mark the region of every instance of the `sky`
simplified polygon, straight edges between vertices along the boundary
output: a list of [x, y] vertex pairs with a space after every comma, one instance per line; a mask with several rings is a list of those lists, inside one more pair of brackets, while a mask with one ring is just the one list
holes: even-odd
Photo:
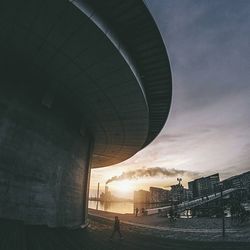
[[93, 169], [91, 175], [90, 194], [93, 194], [99, 180], [103, 189], [105, 181], [124, 172], [151, 168], [172, 169], [184, 171], [172, 176], [163, 175], [149, 176], [123, 181], [119, 180], [109, 183], [109, 187], [114, 194], [130, 197], [135, 189], [148, 189], [151, 185], [166, 188], [177, 182], [176, 177], [182, 177], [184, 186], [187, 186], [187, 182], [196, 177], [203, 176], [219, 172], [222, 179], [250, 170], [250, 41], [250, 1], [244, 0], [222, 0], [218, 1], [202, 0], [144, 0], [156, 22], [166, 46], [171, 64], [173, 83], [173, 99], [170, 113], [167, 122], [158, 137], [148, 146], [127, 161], [113, 166], [101, 169]]

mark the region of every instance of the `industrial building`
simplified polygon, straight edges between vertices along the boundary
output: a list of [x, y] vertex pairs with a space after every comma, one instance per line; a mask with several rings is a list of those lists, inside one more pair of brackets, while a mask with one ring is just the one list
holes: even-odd
[[110, 192], [108, 186], [105, 186], [105, 190], [104, 194], [103, 191], [100, 195], [100, 201], [109, 202], [113, 200], [113, 198], [111, 192], [111, 190]]
[[139, 191], [134, 191], [134, 203], [150, 203], [150, 192], [145, 190], [137, 190]]

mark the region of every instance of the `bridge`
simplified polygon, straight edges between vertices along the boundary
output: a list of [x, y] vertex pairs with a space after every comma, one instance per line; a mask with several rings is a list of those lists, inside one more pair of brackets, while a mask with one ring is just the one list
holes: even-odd
[[[206, 198], [200, 198], [193, 200], [189, 201], [185, 201], [179, 204], [175, 207], [176, 211], [179, 213], [198, 207], [202, 206], [206, 204], [211, 203], [217, 200], [221, 199], [221, 193], [219, 192], [207, 196]], [[170, 211], [171, 207], [172, 206], [165, 206], [163, 207], [155, 208], [151, 209], [147, 209], [146, 211], [148, 215], [156, 214], [158, 213], [162, 214], [166, 214]], [[232, 188], [222, 191], [222, 197], [224, 197], [224, 198], [236, 192], [246, 190], [243, 188]]]

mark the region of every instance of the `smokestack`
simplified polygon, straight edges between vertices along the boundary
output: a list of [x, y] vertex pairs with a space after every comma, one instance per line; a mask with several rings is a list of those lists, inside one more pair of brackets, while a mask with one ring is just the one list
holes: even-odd
[[105, 189], [105, 193], [107, 196], [108, 192], [108, 186], [106, 184]]
[[100, 183], [98, 181], [97, 194], [97, 199], [99, 199], [99, 193]]

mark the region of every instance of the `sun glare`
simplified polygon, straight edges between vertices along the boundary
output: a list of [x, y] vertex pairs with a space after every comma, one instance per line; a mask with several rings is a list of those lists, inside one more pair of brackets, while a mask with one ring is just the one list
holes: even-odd
[[117, 191], [117, 192], [124, 193], [128, 193], [132, 191], [133, 190], [133, 186], [131, 182], [132, 181], [124, 180], [122, 181], [120, 181], [116, 183], [115, 187]]

